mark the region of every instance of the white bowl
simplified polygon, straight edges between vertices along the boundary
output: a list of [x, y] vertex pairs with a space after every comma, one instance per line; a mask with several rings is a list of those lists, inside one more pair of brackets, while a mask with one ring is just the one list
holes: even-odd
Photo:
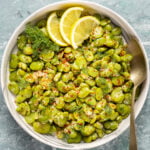
[[99, 13], [109, 17], [113, 22], [115, 24], [119, 26], [123, 29], [123, 35], [127, 43], [129, 39], [129, 35], [126, 33], [129, 33], [135, 36], [138, 40], [145, 59], [147, 71], [146, 74], [147, 74], [147, 78], [143, 84], [141, 92], [139, 97], [135, 105], [135, 117], [137, 117], [143, 106], [148, 92], [149, 82], [149, 68], [148, 59], [146, 55], [145, 51], [138, 36], [130, 25], [123, 18], [113, 11], [99, 4], [87, 1], [83, 1], [77, 0], [79, 1], [63, 1], [51, 4], [38, 10], [31, 15], [20, 24], [14, 32], [9, 41], [7, 45], [3, 56], [1, 70], [1, 83], [2, 89], [7, 106], [11, 114], [16, 121], [26, 132], [39, 141], [51, 146], [64, 149], [87, 149], [102, 145], [114, 139], [120, 135], [124, 131], [129, 127], [129, 117], [121, 122], [118, 129], [110, 134], [105, 136], [101, 139], [97, 139], [97, 140], [90, 143], [69, 144], [61, 140], [60, 140], [53, 136], [47, 135], [38, 134], [37, 132], [33, 131], [32, 127], [25, 122], [23, 117], [17, 113], [15, 109], [16, 107], [15, 103], [14, 102], [14, 97], [9, 91], [7, 87], [7, 85], [9, 81], [8, 74], [9, 76], [9, 58], [16, 45], [16, 41], [18, 36], [24, 29], [26, 24], [38, 20], [50, 12], [54, 10], [62, 9], [62, 8], [74, 5], [78, 6], [79, 5], [89, 8]]

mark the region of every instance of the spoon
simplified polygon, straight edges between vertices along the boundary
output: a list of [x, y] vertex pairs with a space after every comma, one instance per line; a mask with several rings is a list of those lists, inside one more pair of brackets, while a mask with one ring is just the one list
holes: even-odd
[[134, 38], [136, 37], [131, 37], [129, 42], [128, 43], [128, 48], [129, 52], [133, 55], [133, 59], [131, 63], [131, 80], [133, 81], [134, 85], [133, 91], [132, 94], [131, 108], [130, 121], [130, 139], [129, 150], [137, 150], [137, 146], [136, 131], [135, 123], [134, 108], [135, 96], [137, 87], [142, 84], [142, 83], [146, 78], [146, 66], [144, 56], [141, 49], [139, 44], [138, 43], [138, 39]]

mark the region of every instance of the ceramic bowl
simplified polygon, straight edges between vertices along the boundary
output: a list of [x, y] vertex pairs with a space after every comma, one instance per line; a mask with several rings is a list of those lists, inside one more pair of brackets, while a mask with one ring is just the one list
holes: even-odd
[[141, 110], [143, 106], [146, 99], [146, 96], [148, 92], [149, 83], [148, 60], [145, 51], [137, 34], [136, 33], [126, 20], [121, 17], [121, 16], [110, 9], [103, 6], [99, 4], [87, 1], [82, 1], [78, 0], [76, 1], [63, 1], [51, 4], [44, 7], [38, 10], [32, 14], [21, 23], [14, 32], [11, 37], [5, 49], [2, 61], [1, 72], [1, 85], [6, 104], [11, 114], [18, 124], [29, 134], [36, 139], [50, 146], [65, 149], [87, 149], [96, 147], [104, 144], [116, 138], [117, 137], [126, 130], [129, 126], [129, 117], [122, 121], [118, 129], [110, 134], [105, 136], [102, 138], [97, 140], [90, 143], [69, 144], [61, 140], [60, 140], [53, 136], [47, 135], [38, 134], [37, 132], [33, 131], [32, 127], [25, 122], [23, 117], [16, 112], [16, 105], [14, 101], [14, 97], [9, 91], [7, 87], [9, 80], [8, 75], [9, 77], [9, 61], [10, 55], [15, 48], [16, 46], [16, 41], [19, 34], [25, 29], [25, 25], [30, 22], [34, 22], [40, 19], [44, 16], [49, 14], [52, 11], [64, 8], [71, 6], [81, 6], [85, 7], [89, 9], [89, 11], [93, 11], [108, 17], [112, 20], [113, 23], [121, 27], [123, 31], [123, 35], [127, 43], [129, 40], [129, 35], [128, 33], [132, 34], [138, 41], [144, 56], [146, 64], [147, 72], [146, 71], [147, 77], [143, 84], [140, 95], [138, 99], [135, 104], [135, 117], [137, 117]]

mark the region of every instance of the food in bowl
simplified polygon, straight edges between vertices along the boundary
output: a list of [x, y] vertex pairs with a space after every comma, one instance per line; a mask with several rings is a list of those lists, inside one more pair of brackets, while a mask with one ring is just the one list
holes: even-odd
[[105, 134], [109, 134], [118, 128], [119, 123], [128, 116], [130, 112], [131, 96], [133, 85], [133, 83], [130, 79], [130, 63], [133, 56], [126, 51], [127, 46], [121, 34], [121, 29], [113, 24], [110, 19], [98, 14], [91, 15], [84, 11], [84, 7], [70, 7], [69, 9], [52, 12], [48, 18], [39, 21], [33, 25], [30, 24], [26, 26], [25, 31], [19, 35], [17, 42], [18, 49], [17, 53], [11, 54], [10, 63], [10, 73], [9, 77], [10, 81], [8, 87], [11, 92], [16, 95], [15, 101], [17, 106], [16, 111], [24, 117], [27, 123], [31, 125], [36, 132], [43, 134], [55, 134], [58, 138], [63, 139], [69, 143], [92, 142], [98, 138], [102, 138]]

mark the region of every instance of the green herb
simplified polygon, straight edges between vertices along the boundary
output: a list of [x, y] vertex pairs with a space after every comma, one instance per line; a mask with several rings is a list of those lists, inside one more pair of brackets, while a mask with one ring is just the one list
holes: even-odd
[[58, 52], [59, 50], [59, 46], [57, 45], [53, 42], [47, 37], [44, 34], [40, 29], [36, 26], [27, 25], [25, 30], [25, 34], [26, 34], [28, 39], [31, 41], [33, 50], [34, 50], [33, 55], [36, 56], [40, 53], [40, 51], [46, 50], [50, 50]]

